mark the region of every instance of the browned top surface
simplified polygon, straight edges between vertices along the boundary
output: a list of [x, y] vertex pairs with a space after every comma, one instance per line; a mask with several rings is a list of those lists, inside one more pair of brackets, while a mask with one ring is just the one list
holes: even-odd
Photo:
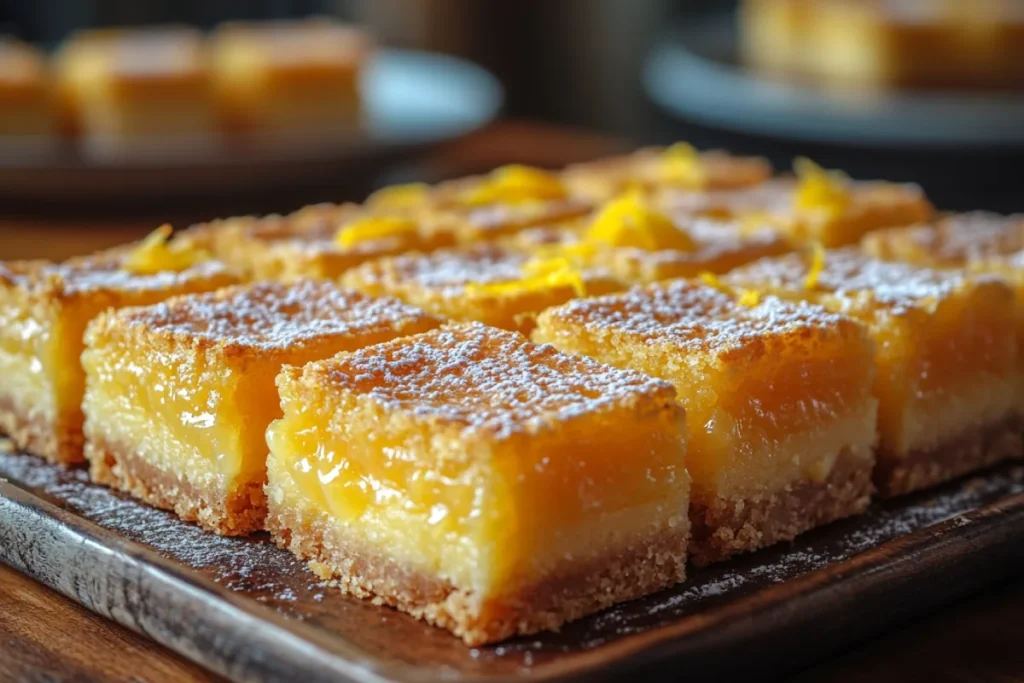
[[366, 395], [389, 409], [400, 410], [474, 431], [490, 433], [500, 438], [513, 433], [529, 432], [589, 414], [603, 412], [616, 405], [633, 406], [642, 401], [645, 405], [668, 406], [675, 394], [670, 384], [630, 371], [619, 370], [585, 358], [560, 353], [550, 346], [532, 344], [521, 334], [469, 323], [447, 327], [311, 364], [301, 370], [302, 381], [325, 391], [343, 391]]

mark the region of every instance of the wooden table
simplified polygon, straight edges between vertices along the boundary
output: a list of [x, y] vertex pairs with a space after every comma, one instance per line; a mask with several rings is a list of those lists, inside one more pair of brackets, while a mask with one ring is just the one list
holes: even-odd
[[[154, 683], [219, 680], [187, 661], [140, 636], [92, 614], [45, 587], [0, 564], [0, 681], [101, 681], [140, 680]], [[939, 614], [829, 660], [793, 678], [800, 683], [838, 682], [903, 683], [914, 679], [941, 682], [1024, 681], [1024, 578], [944, 611]], [[621, 148], [621, 144], [592, 136], [532, 125], [506, 122], [460, 143], [444, 148], [426, 161], [430, 176], [446, 176], [485, 169], [509, 161], [555, 166], [569, 161], [589, 158]], [[155, 226], [159, 220], [59, 220], [0, 218], [0, 259], [27, 258], [61, 258], [140, 238]]]

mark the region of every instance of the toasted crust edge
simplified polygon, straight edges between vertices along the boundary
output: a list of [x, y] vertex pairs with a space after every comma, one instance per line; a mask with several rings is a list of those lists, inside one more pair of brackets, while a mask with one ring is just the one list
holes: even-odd
[[902, 456], [880, 451], [874, 478], [880, 496], [886, 498], [907, 494], [937, 485], [1008, 459], [1018, 458], [1024, 455], [1024, 416], [1012, 414], [999, 421], [975, 427], [936, 448], [916, 450]]
[[171, 474], [162, 471], [139, 457], [131, 450], [91, 437], [85, 446], [85, 456], [89, 462], [90, 476], [93, 481], [124, 492], [155, 507], [172, 511], [185, 521], [195, 522], [205, 530], [224, 536], [241, 536], [263, 529], [263, 522], [266, 515], [266, 497], [263, 490], [264, 481], [243, 481], [235, 483], [227, 492], [203, 490]]
[[697, 566], [704, 566], [783, 541], [791, 540], [801, 533], [836, 520], [864, 512], [869, 506], [874, 488], [872, 484], [873, 458], [855, 457], [848, 448], [840, 453], [829, 476], [822, 482], [799, 482], [777, 492], [772, 492], [756, 497], [717, 498], [709, 503], [691, 501], [690, 516], [693, 533], [690, 549], [691, 561]]
[[310, 570], [350, 595], [371, 600], [374, 604], [391, 606], [453, 633], [471, 647], [546, 630], [557, 630], [564, 624], [613, 605], [665, 589], [684, 580], [689, 525], [685, 523], [658, 537], [645, 539], [631, 547], [567, 567], [536, 584], [503, 596], [486, 597], [409, 568], [379, 551], [348, 542], [341, 534], [332, 532], [329, 517], [323, 513], [309, 515], [274, 504], [275, 494], [270, 490], [270, 510], [265, 524], [278, 545], [309, 562]]

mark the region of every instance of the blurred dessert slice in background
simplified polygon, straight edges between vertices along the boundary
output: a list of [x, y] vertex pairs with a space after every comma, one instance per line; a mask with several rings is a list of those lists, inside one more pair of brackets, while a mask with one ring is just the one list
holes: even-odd
[[3, 150], [14, 150], [20, 153], [51, 149], [57, 142], [57, 122], [45, 59], [39, 50], [13, 37], [0, 35], [0, 144]]
[[179, 155], [213, 143], [217, 138], [217, 121], [211, 93], [207, 50], [200, 32], [182, 27], [156, 27], [143, 29], [100, 29], [78, 33], [64, 43], [55, 58], [58, 95], [66, 131], [81, 136], [84, 150], [97, 156], [113, 156], [146, 154]]
[[367, 35], [360, 30], [325, 19], [253, 23], [227, 23], [218, 28], [212, 39], [213, 68], [217, 102], [222, 122], [230, 130], [289, 141], [304, 137], [318, 140], [349, 135], [358, 126], [361, 116], [359, 81], [361, 73], [371, 53], [372, 44]]
[[1013, 0], [743, 0], [740, 13], [741, 39], [745, 60], [755, 68], [782, 75], [807, 78], [825, 85], [893, 88], [1003, 88], [1024, 86], [1024, 3]]

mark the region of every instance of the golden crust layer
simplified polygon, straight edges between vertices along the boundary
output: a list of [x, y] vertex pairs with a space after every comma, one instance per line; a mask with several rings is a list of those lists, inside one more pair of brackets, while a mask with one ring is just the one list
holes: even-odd
[[903, 457], [880, 451], [875, 473], [875, 483], [881, 497], [893, 497], [925, 489], [1008, 459], [1024, 456], [1024, 416], [1011, 416], [997, 423], [979, 427], [935, 449], [913, 451]]
[[157, 469], [125, 448], [93, 439], [85, 444], [85, 452], [90, 464], [90, 476], [93, 481], [125, 492], [155, 507], [173, 511], [183, 520], [197, 523], [206, 530], [225, 536], [245, 535], [262, 529], [266, 511], [266, 498], [263, 481], [242, 482], [226, 493], [202, 491], [190, 483]]
[[698, 567], [727, 559], [734, 555], [789, 540], [806, 531], [839, 519], [864, 512], [869, 505], [873, 488], [871, 477], [873, 460], [855, 457], [845, 449], [838, 458], [829, 476], [822, 482], [807, 482], [788, 487], [784, 491], [769, 493], [762, 496], [746, 496], [730, 499], [719, 498], [709, 504], [692, 501], [690, 511], [692, 537], [689, 549], [691, 561]]
[[345, 593], [399, 609], [427, 622], [451, 631], [468, 645], [475, 646], [545, 630], [556, 630], [564, 624], [613, 605], [659, 591], [685, 579], [685, 552], [689, 529], [685, 523], [668, 535], [645, 541], [630, 549], [618, 551], [586, 563], [571, 563], [561, 571], [526, 589], [482, 603], [480, 598], [449, 583], [409, 569], [377, 551], [352, 546], [331, 531], [329, 523], [324, 517], [305, 518], [291, 510], [276, 510], [271, 494], [270, 512], [265, 523], [278, 545], [309, 561], [310, 568], [323, 579], [330, 580]]

